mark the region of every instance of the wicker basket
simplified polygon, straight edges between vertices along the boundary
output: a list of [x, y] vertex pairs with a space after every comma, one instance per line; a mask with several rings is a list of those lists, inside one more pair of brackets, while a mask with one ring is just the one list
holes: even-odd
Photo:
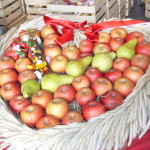
[[[150, 85], [150, 67], [144, 75], [138, 82], [132, 93], [124, 100], [124, 103], [115, 109], [104, 114], [89, 120], [89, 121], [82, 123], [74, 123], [67, 125], [62, 125], [47, 129], [37, 130], [30, 128], [21, 122], [12, 112], [6, 104], [1, 98], [0, 101], [0, 134], [1, 138], [0, 141], [5, 142], [1, 145], [1, 149], [9, 145], [12, 145], [8, 148], [11, 150], [112, 150], [110, 149], [118, 150], [119, 148], [123, 148], [126, 144], [130, 145], [133, 139], [138, 136], [142, 137], [149, 128], [150, 126], [150, 102], [149, 104], [150, 96], [150, 91], [149, 93]], [[17, 36], [20, 30], [30, 28], [30, 27], [40, 29], [44, 26], [44, 22], [42, 16], [31, 21], [24, 22], [19, 28], [14, 27], [1, 37], [0, 44], [0, 55], [2, 56], [5, 49], [14, 37]], [[150, 23], [147, 22], [123, 27], [129, 32], [134, 31], [138, 31], [142, 32], [145, 36], [147, 41], [150, 41]], [[112, 29], [103, 30], [108, 32]]]

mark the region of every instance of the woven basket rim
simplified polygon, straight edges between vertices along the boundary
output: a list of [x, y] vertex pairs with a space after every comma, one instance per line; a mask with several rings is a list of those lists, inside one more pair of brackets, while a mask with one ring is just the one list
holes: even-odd
[[[67, 125], [62, 125], [47, 129], [37, 130], [32, 129], [27, 126], [20, 121], [10, 110], [6, 105], [4, 101], [0, 97], [0, 133], [3, 138], [0, 140], [5, 142], [1, 145], [4, 147], [10, 144], [11, 145], [10, 149], [19, 150], [25, 149], [28, 150], [37, 149], [35, 148], [49, 150], [47, 149], [58, 150], [95, 150], [104, 149], [111, 150], [112, 148], [117, 149], [116, 150], [125, 146], [127, 141], [129, 146], [133, 140], [138, 134], [141, 138], [149, 128], [150, 124], [150, 106], [148, 102], [150, 98], [149, 91], [150, 83], [148, 82], [150, 78], [150, 69], [149, 67], [143, 77], [139, 80], [132, 93], [125, 99], [124, 103], [113, 110], [109, 111], [104, 114], [97, 117], [93, 118], [86, 122], [82, 123], [74, 123]], [[26, 29], [30, 27], [39, 29], [44, 26], [43, 17], [39, 17], [30, 21], [27, 21], [19, 27], [14, 27], [10, 29], [7, 33], [0, 37], [0, 55], [2, 56], [4, 50], [14, 37], [18, 34], [21, 29]], [[150, 41], [150, 33], [148, 32], [150, 28], [150, 22], [146, 22], [144, 23], [122, 27], [126, 28], [129, 32], [138, 30], [137, 29], [145, 35], [147, 41]], [[106, 29], [108, 32], [112, 29]]]

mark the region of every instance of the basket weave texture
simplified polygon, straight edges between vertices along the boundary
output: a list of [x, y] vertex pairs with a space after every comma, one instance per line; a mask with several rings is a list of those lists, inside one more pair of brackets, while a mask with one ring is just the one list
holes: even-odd
[[[150, 126], [150, 67], [149, 67], [143, 77], [139, 80], [132, 93], [126, 98], [122, 104], [115, 109], [99, 116], [91, 119], [89, 121], [82, 123], [73, 123], [68, 125], [64, 125], [56, 126], [52, 128], [39, 130], [35, 130], [30, 128], [21, 122], [18, 117], [16, 117], [3, 100], [4, 99], [0, 98], [0, 141], [4, 142], [1, 146], [0, 150], [9, 145], [11, 145], [8, 150], [110, 150], [112, 149], [117, 150], [124, 147], [126, 144], [130, 145], [133, 139], [137, 136], [142, 137], [149, 128]], [[18, 28], [16, 27], [11, 28], [6, 34], [0, 37], [0, 56], [2, 56], [5, 49], [10, 43], [14, 37], [18, 35], [19, 31], [23, 29], [32, 28], [41, 29], [45, 25], [42, 17], [40, 17], [24, 23]], [[128, 32], [137, 31], [142, 32], [145, 36], [147, 41], [150, 41], [150, 22], [127, 26], [123, 26]], [[112, 29], [106, 29], [102, 31], [109, 31]]]

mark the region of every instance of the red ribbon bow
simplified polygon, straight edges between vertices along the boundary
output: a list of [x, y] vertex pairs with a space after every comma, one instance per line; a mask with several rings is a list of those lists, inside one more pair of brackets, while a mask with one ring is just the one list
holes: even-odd
[[61, 46], [65, 43], [74, 39], [73, 30], [76, 29], [83, 31], [84, 31], [84, 33], [90, 41], [97, 42], [98, 40], [98, 31], [102, 31], [104, 29], [116, 27], [131, 25], [134, 24], [143, 23], [146, 21], [136, 20], [131, 20], [113, 21], [109, 21], [97, 23], [95, 23], [87, 27], [84, 26], [87, 24], [87, 21], [82, 22], [80, 23], [76, 23], [66, 20], [57, 19], [46, 17], [48, 16], [44, 16], [44, 21], [46, 25], [50, 25], [57, 33], [59, 31], [57, 30], [59, 26], [62, 26], [62, 33], [58, 39], [56, 41], [57, 44]]

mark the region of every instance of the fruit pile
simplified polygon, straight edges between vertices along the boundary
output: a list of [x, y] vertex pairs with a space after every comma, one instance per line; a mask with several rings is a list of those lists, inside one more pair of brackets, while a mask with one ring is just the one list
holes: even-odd
[[113, 28], [110, 33], [104, 32], [99, 32], [99, 38], [97, 44], [87, 39], [84, 39], [79, 42], [79, 46], [72, 45], [64, 47], [60, 47], [55, 41], [60, 36], [51, 26], [44, 26], [40, 31], [33, 29], [22, 30], [17, 37], [16, 36], [4, 52], [4, 56], [0, 57], [0, 95], [12, 110], [19, 116], [23, 123], [24, 123], [30, 127], [38, 129], [52, 127], [58, 125], [65, 125], [74, 122], [84, 122], [92, 118], [100, 115], [115, 108], [123, 103], [124, 99], [131, 93], [139, 79], [143, 76], [150, 63], [150, 42], [146, 41], [143, 34], [139, 32], [129, 32], [123, 28]]

